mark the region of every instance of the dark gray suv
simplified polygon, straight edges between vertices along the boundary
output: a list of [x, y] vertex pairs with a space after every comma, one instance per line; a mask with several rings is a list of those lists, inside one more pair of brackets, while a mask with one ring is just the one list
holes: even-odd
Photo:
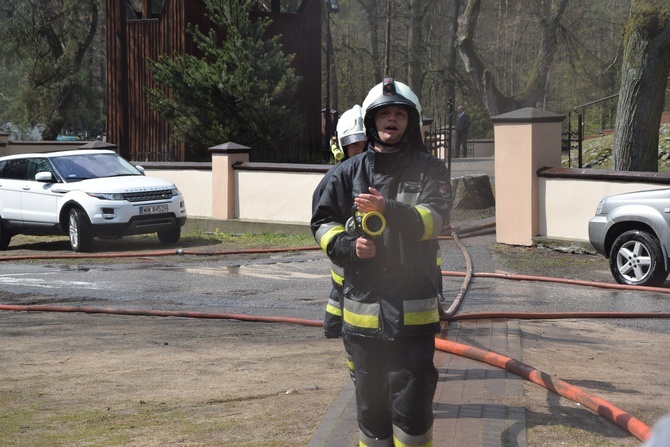
[[663, 284], [668, 275], [670, 264], [668, 248], [670, 244], [670, 189], [659, 189], [614, 195], [603, 198], [597, 207], [596, 214], [589, 222], [588, 230], [590, 242], [597, 251], [608, 258], [612, 275], [617, 282], [622, 284], [656, 286]]

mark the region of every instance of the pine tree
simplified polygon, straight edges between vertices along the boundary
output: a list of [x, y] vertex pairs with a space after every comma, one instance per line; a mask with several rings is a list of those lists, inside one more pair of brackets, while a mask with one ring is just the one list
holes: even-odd
[[100, 126], [104, 118], [98, 111], [104, 95], [104, 85], [99, 80], [94, 60], [98, 62], [105, 51], [99, 51], [100, 37], [99, 27], [100, 11], [105, 9], [100, 0], [21, 0], [3, 3], [0, 12], [0, 123], [11, 121], [19, 130], [19, 138], [32, 138], [30, 130], [39, 124], [43, 127], [42, 140], [54, 140], [64, 127], [75, 126], [80, 129]]
[[207, 33], [189, 25], [188, 31], [202, 55], [165, 56], [155, 61], [147, 60], [154, 80], [163, 88], [146, 89], [151, 107], [170, 122], [176, 131], [176, 137], [189, 144], [196, 160], [203, 160], [208, 157], [207, 148], [227, 142], [234, 142], [256, 148], [273, 147], [295, 135], [300, 129], [300, 118], [297, 114], [294, 98], [300, 79], [290, 64], [291, 56], [284, 54], [278, 36], [266, 37], [265, 32], [271, 20], [264, 16], [252, 21], [248, 13], [253, 0], [205, 0], [207, 15], [215, 26]]

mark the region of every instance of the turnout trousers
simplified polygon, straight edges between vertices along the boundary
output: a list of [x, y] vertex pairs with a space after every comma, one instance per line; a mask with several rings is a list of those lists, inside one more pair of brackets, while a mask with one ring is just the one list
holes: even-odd
[[438, 377], [438, 372], [434, 365], [435, 339], [432, 334], [399, 338], [390, 341], [345, 334], [344, 343], [352, 357], [355, 373], [355, 384], [360, 446], [371, 447], [428, 447], [432, 446], [433, 403]]

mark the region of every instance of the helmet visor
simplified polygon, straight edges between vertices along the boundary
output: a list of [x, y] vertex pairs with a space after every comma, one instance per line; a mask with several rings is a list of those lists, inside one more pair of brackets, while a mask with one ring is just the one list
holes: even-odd
[[357, 134], [352, 134], [344, 136], [340, 139], [340, 143], [343, 148], [348, 145], [361, 141], [363, 141], [367, 140], [367, 137], [365, 133], [355, 133]]

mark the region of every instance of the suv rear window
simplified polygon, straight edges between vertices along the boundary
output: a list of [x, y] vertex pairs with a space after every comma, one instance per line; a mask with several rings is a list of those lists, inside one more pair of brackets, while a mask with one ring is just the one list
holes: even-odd
[[27, 179], [27, 173], [28, 159], [13, 159], [9, 160], [5, 160], [4, 162], [0, 162], [0, 178], [11, 179], [23, 180]]

